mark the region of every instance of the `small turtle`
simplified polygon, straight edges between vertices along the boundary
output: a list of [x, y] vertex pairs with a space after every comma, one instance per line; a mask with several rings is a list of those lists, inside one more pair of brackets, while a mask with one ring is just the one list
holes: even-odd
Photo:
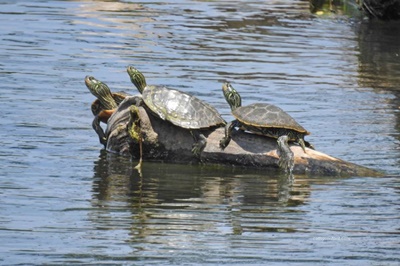
[[223, 150], [228, 145], [231, 139], [231, 133], [234, 127], [254, 133], [278, 139], [280, 137], [285, 135], [288, 137], [287, 141], [293, 141], [299, 143], [305, 153], [305, 147], [313, 148], [312, 145], [304, 140], [304, 136], [311, 134], [300, 125], [288, 114], [280, 108], [271, 104], [261, 103], [255, 103], [245, 106], [241, 106], [241, 98], [238, 92], [233, 88], [229, 82], [226, 82], [222, 87], [223, 93], [227, 102], [229, 103], [233, 115], [236, 119], [225, 126], [225, 137], [220, 142], [220, 146]]
[[150, 110], [152, 114], [177, 126], [183, 128], [190, 130], [191, 133], [195, 142], [192, 148], [192, 152], [199, 158], [206, 145], [206, 138], [203, 134], [199, 134], [199, 130], [215, 127], [225, 126], [227, 124], [215, 108], [203, 101], [193, 96], [181, 91], [160, 86], [148, 86], [144, 76], [141, 72], [132, 66], [128, 66], [127, 71], [130, 77], [131, 81], [136, 87], [142, 95], [142, 99], [146, 108]]
[[99, 136], [100, 143], [106, 146], [107, 139], [103, 130], [100, 125], [100, 122], [106, 123], [110, 117], [115, 111], [118, 106], [125, 98], [128, 94], [121, 92], [112, 93], [108, 86], [104, 83], [98, 80], [91, 76], [85, 76], [85, 83], [90, 92], [97, 98], [92, 104], [91, 107], [92, 112], [95, 117], [92, 123], [93, 128]]

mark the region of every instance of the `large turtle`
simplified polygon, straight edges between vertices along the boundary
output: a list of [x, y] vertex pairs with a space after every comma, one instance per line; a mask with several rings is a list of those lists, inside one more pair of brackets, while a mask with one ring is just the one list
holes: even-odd
[[141, 72], [132, 66], [128, 66], [127, 71], [130, 77], [131, 81], [136, 87], [142, 95], [142, 103], [148, 109], [157, 117], [170, 122], [176, 126], [190, 130], [194, 140], [192, 151], [199, 158], [206, 145], [206, 137], [198, 131], [204, 129], [209, 129], [213, 127], [219, 127], [227, 124], [215, 108], [203, 101], [191, 95], [181, 91], [167, 88], [163, 86], [148, 86], [144, 76]]
[[92, 94], [98, 98], [92, 103], [91, 108], [92, 112], [95, 117], [92, 123], [92, 127], [96, 132], [98, 134], [100, 143], [106, 146], [107, 139], [103, 130], [100, 125], [100, 122], [107, 123], [109, 117], [113, 114], [120, 103], [125, 99], [128, 94], [121, 92], [112, 93], [108, 86], [104, 83], [98, 80], [92, 76], [85, 76], [85, 83], [87, 87]]
[[249, 131], [258, 134], [278, 139], [280, 137], [286, 135], [288, 141], [297, 142], [306, 153], [305, 147], [313, 148], [312, 145], [304, 140], [304, 136], [311, 134], [300, 125], [288, 114], [280, 108], [271, 104], [261, 103], [255, 103], [245, 106], [241, 106], [241, 98], [238, 92], [233, 88], [229, 82], [223, 84], [222, 89], [226, 100], [230, 105], [233, 115], [236, 119], [225, 126], [225, 137], [220, 142], [220, 146], [223, 150], [228, 145], [231, 139], [231, 133], [234, 127]]

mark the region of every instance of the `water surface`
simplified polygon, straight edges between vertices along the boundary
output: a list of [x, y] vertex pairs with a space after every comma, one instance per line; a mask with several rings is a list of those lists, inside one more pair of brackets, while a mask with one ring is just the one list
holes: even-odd
[[[399, 238], [399, 129], [400, 41], [398, 37], [399, 23], [370, 22], [357, 15], [352, 5], [317, 8], [310, 13], [309, 1], [174, 1], [170, 3], [151, 1], [0, 1], [0, 70], [2, 117], [0, 178], [0, 265], [77, 264], [277, 264], [286, 265], [292, 261], [299, 264], [366, 265], [375, 264], [398, 265], [400, 261]], [[113, 89], [136, 93], [124, 69], [130, 63], [145, 73], [150, 84], [162, 84], [189, 92], [213, 104], [228, 121], [232, 118], [221, 92], [222, 82], [228, 80], [241, 93], [244, 104], [261, 101], [278, 105], [289, 113], [313, 134], [307, 138], [318, 150], [349, 161], [384, 171], [384, 178], [356, 177], [343, 178], [299, 176], [291, 183], [278, 172], [244, 169], [145, 162], [142, 180], [132, 168], [136, 162], [103, 152], [91, 124], [90, 104], [94, 99], [83, 83], [84, 75], [92, 75], [105, 82]], [[327, 12], [330, 7], [335, 13]]]

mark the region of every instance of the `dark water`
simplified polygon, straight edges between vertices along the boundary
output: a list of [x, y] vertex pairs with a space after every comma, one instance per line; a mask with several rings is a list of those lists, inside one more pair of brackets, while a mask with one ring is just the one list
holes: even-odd
[[[367, 22], [358, 16], [350, 19], [356, 12], [352, 5], [325, 7], [310, 14], [309, 1], [182, 1], [170, 3], [151, 1], [0, 1], [0, 92], [1, 115], [0, 150], [0, 265], [75, 264], [250, 264], [351, 265], [399, 265], [400, 133], [400, 23]], [[363, 177], [340, 178], [296, 176], [293, 185], [278, 173], [220, 167], [172, 165], [146, 162], [142, 181], [128, 159], [104, 153], [91, 126], [90, 104], [94, 98], [84, 86], [83, 77], [89, 74], [108, 83], [113, 90], [134, 91], [124, 70], [128, 64], [133, 64], [146, 74], [149, 83], [166, 85], [190, 92], [216, 106], [226, 119], [230, 119], [229, 109], [221, 94], [221, 83], [227, 79], [241, 92], [244, 102], [267, 101], [285, 109], [313, 134], [308, 139], [321, 151], [340, 158], [384, 171], [387, 175], [383, 178]], [[325, 12], [329, 8], [336, 9], [336, 13]]]

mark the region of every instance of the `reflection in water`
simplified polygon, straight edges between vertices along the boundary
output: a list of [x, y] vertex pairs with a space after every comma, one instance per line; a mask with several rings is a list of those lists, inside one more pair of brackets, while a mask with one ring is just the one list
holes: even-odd
[[[372, 88], [378, 93], [385, 92], [391, 92], [397, 97], [393, 102], [393, 107], [396, 114], [400, 104], [399, 96], [400, 92], [399, 86], [400, 82], [400, 75], [399, 77], [400, 67], [399, 63], [400, 57], [400, 40], [396, 33], [400, 32], [400, 22], [384, 22], [373, 20], [363, 20], [353, 25], [357, 36], [359, 56], [358, 57], [358, 82], [361, 88]], [[359, 7], [352, 1], [338, 1], [316, 0], [311, 0], [310, 5], [312, 13], [318, 13], [320, 11], [337, 13], [339, 9], [341, 13], [351, 17], [359, 17]]]
[[397, 93], [400, 91], [399, 87], [400, 79], [399, 75], [400, 67], [399, 63], [400, 59], [400, 38], [393, 32], [400, 32], [400, 23], [390, 22], [385, 23], [374, 21], [367, 21], [360, 24], [359, 28], [357, 29], [359, 48], [360, 52], [359, 59], [359, 82], [361, 87], [371, 87], [378, 90], [387, 90]]
[[[400, 142], [400, 74], [400, 39], [396, 33], [400, 32], [400, 22], [388, 22], [384, 23], [373, 20], [361, 23], [357, 29], [359, 49], [358, 81], [361, 88], [365, 87], [369, 88], [373, 88], [376, 93], [392, 93], [395, 97], [388, 102], [389, 106], [393, 109], [392, 113], [396, 116], [395, 131], [389, 134], [396, 138]], [[377, 112], [379, 112], [379, 107], [375, 107]], [[400, 162], [400, 153], [397, 158]]]
[[[244, 263], [281, 260], [292, 261], [289, 257], [282, 258], [283, 254], [297, 254], [293, 261], [311, 262], [315, 256], [315, 245], [321, 247], [323, 253], [329, 252], [334, 248], [344, 264], [348, 259], [348, 254], [356, 254], [365, 260], [371, 259], [365, 238], [368, 233], [364, 228], [369, 226], [370, 219], [379, 224], [387, 223], [386, 234], [381, 235], [381, 243], [394, 240], [395, 225], [387, 217], [394, 217], [393, 208], [391, 204], [381, 213], [371, 213], [369, 209], [375, 204], [378, 197], [385, 197], [384, 192], [388, 189], [391, 195], [395, 184], [392, 178], [384, 189], [372, 188], [365, 182], [363, 187], [356, 192], [353, 185], [359, 183], [360, 179], [345, 181], [296, 177], [293, 183], [275, 173], [264, 173], [242, 169], [219, 168], [213, 169], [209, 167], [146, 163], [143, 169], [143, 178], [140, 178], [136, 171], [124, 172], [135, 164], [103, 153], [95, 164], [95, 174], [93, 180], [93, 190], [92, 207], [88, 212], [89, 220], [97, 230], [95, 236], [88, 234], [87, 238], [97, 240], [94, 250], [104, 258], [113, 258], [120, 253], [124, 261], [137, 261], [153, 263], [168, 261], [173, 264], [185, 262], [198, 262], [219, 263], [240, 262]], [[354, 222], [354, 213], [366, 212], [366, 220]], [[329, 181], [341, 189], [325, 189]], [[384, 245], [380, 248], [384, 252], [393, 249]], [[342, 223], [337, 224], [337, 215]], [[309, 185], [312, 180], [314, 189]], [[123, 249], [115, 250], [122, 245]]]
[[[153, 163], [146, 163], [143, 167], [143, 178], [139, 177], [138, 173], [131, 167], [135, 164], [117, 157], [108, 155], [103, 153], [95, 166], [95, 174], [93, 180], [93, 207], [102, 209], [91, 214], [91, 220], [100, 227], [113, 228], [119, 223], [113, 219], [113, 212], [130, 212], [131, 216], [127, 217], [123, 224], [129, 223], [131, 228], [129, 234], [133, 243], [151, 243], [155, 241], [166, 244], [170, 242], [175, 230], [181, 230], [184, 225], [184, 232], [206, 232], [212, 234], [222, 233], [227, 234], [240, 234], [254, 232], [296, 232], [295, 226], [287, 222], [282, 208], [298, 206], [304, 204], [310, 193], [307, 179], [298, 179], [294, 182], [283, 175], [277, 177], [276, 173], [260, 176], [251, 174], [247, 171], [238, 169], [220, 168], [212, 170], [205, 166], [162, 165]], [[131, 169], [129, 174], [126, 169]], [[158, 236], [156, 241], [153, 236]]]

